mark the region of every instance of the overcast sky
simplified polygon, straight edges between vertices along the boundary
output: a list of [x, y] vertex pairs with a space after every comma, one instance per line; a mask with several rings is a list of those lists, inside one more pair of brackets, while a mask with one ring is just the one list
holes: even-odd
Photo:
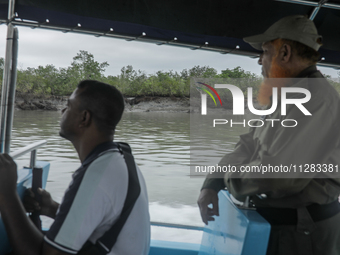
[[[19, 56], [18, 58], [19, 68], [36, 67], [40, 65], [44, 66], [48, 64], [52, 64], [58, 68], [69, 66], [73, 58], [81, 49], [93, 54], [96, 61], [101, 62], [107, 61], [110, 65], [106, 70], [105, 75], [118, 75], [122, 66], [132, 65], [135, 70], [139, 69], [149, 74], [153, 74], [158, 71], [166, 71], [173, 70], [178, 72], [186, 68], [189, 69], [196, 65], [213, 67], [219, 72], [227, 68], [231, 69], [240, 65], [244, 70], [260, 75], [261, 71], [261, 67], [257, 64], [257, 59], [232, 55], [225, 55], [218, 53], [171, 46], [158, 46], [155, 44], [139, 42], [128, 42], [121, 39], [103, 38], [105, 37], [98, 38], [93, 36], [70, 33], [64, 33], [57, 31], [53, 31], [42, 29], [33, 29], [25, 27], [18, 27], [19, 31]], [[6, 33], [7, 29], [6, 25], [0, 25], [0, 57], [5, 57]], [[323, 73], [331, 75], [333, 77], [338, 77], [338, 71], [330, 68], [319, 68]]]

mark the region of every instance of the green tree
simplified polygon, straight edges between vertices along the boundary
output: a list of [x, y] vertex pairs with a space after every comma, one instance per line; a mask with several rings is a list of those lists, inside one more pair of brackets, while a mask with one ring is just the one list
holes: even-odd
[[[114, 76], [110, 75], [106, 77], [104, 76], [105, 68], [110, 65], [105, 61], [101, 63], [94, 60], [94, 56], [90, 53], [86, 51], [80, 51], [73, 59], [71, 66], [64, 68], [57, 68], [53, 65], [39, 66], [36, 68], [28, 68], [25, 70], [18, 70], [17, 87], [18, 92], [24, 94], [29, 98], [36, 96], [59, 96], [70, 95], [81, 79], [94, 79], [102, 81], [115, 86], [126, 96], [189, 96], [190, 92], [198, 93], [196, 88], [190, 89], [190, 79], [194, 77], [199, 78], [210, 78], [213, 80], [220, 78], [225, 78], [226, 82], [232, 82], [245, 92], [250, 83], [253, 88], [256, 93], [260, 79], [255, 74], [245, 71], [240, 67], [224, 70], [218, 75], [216, 69], [206, 66], [195, 66], [190, 69], [184, 69], [179, 73], [172, 71], [159, 71], [152, 75], [147, 75], [144, 71], [138, 70], [134, 70], [131, 65], [126, 66], [121, 69], [120, 75]], [[226, 90], [222, 90], [220, 95], [229, 99], [231, 97]], [[4, 59], [0, 57], [0, 76], [2, 74]], [[240, 79], [230, 80], [236, 78], [248, 78], [246, 79]]]
[[221, 74], [218, 75], [219, 78], [255, 78], [257, 77], [256, 74], [252, 73], [248, 71], [246, 71], [239, 66], [238, 66], [233, 69], [229, 69], [223, 70], [222, 69]]
[[86, 51], [82, 50], [80, 50], [80, 52], [74, 57], [73, 58], [73, 62], [71, 63], [70, 72], [71, 73], [77, 76], [74, 78], [77, 78], [79, 82], [79, 80], [90, 79], [102, 80], [104, 78], [104, 74], [105, 70], [109, 65], [106, 61], [101, 63], [98, 62], [94, 60], [94, 56], [90, 53]]
[[[198, 65], [199, 66], [195, 66], [188, 71], [189, 78], [190, 77], [208, 78], [210, 78], [215, 77], [217, 74], [217, 70], [208, 66], [202, 66], [202, 67]], [[185, 73], [183, 69], [182, 74], [183, 76]]]
[[16, 87], [18, 92], [22, 95], [25, 100], [28, 100], [33, 97], [36, 96], [46, 95], [44, 82], [43, 77], [37, 75], [36, 70], [35, 68], [31, 68], [29, 67], [25, 70], [18, 70], [17, 73], [17, 82]]
[[46, 65], [45, 67], [41, 66], [38, 66], [34, 71], [35, 76], [41, 80], [40, 89], [42, 94], [45, 95], [56, 95], [56, 90], [60, 89], [58, 87], [58, 80], [59, 74], [58, 69], [56, 69], [54, 65]]

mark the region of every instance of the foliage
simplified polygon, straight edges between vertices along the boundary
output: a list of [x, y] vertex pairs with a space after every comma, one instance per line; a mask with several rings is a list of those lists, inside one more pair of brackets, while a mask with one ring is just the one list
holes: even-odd
[[[38, 96], [62, 96], [71, 94], [76, 87], [79, 81], [87, 79], [105, 80], [104, 74], [105, 68], [110, 65], [106, 62], [100, 63], [94, 60], [94, 56], [86, 51], [80, 51], [73, 59], [70, 67], [57, 69], [54, 65], [39, 66], [36, 68], [28, 68], [25, 70], [18, 70], [17, 75], [17, 91], [22, 94], [32, 94]], [[1, 58], [0, 63], [1, 65]]]
[[182, 78], [180, 74], [171, 70], [168, 72], [159, 71], [152, 75], [147, 76], [142, 70], [135, 71], [132, 66], [128, 66], [121, 69], [121, 73], [115, 80], [111, 75], [110, 79], [109, 84], [116, 85], [124, 95], [129, 96], [189, 96], [189, 86], [186, 85], [185, 79]]
[[250, 71], [245, 71], [239, 66], [232, 69], [230, 69], [222, 70], [220, 75], [217, 76], [220, 78], [235, 78], [233, 79], [240, 78], [257, 78], [256, 74], [252, 73], [248, 72]]
[[[198, 78], [207, 78], [211, 79], [224, 78], [227, 80], [233, 78], [240, 78], [257, 79], [256, 75], [245, 71], [240, 66], [233, 69], [227, 69], [218, 74], [217, 70], [208, 66], [195, 66], [190, 69], [185, 69], [178, 73], [172, 70], [168, 71], [159, 71], [153, 74], [148, 75], [143, 70], [136, 70], [130, 65], [121, 68], [120, 74], [116, 76], [109, 75], [104, 77], [105, 70], [109, 65], [106, 61], [101, 63], [97, 62], [92, 54], [86, 51], [80, 50], [74, 58], [70, 66], [65, 68], [58, 68], [53, 65], [39, 66], [36, 68], [19, 69], [17, 72], [17, 92], [22, 95], [41, 96], [65, 96], [70, 95], [80, 81], [86, 79], [93, 79], [101, 81], [117, 87], [125, 96], [173, 96], [182, 97], [190, 95], [190, 81], [193, 77]], [[2, 78], [4, 59], [0, 57], [0, 77]], [[238, 84], [244, 91], [245, 84]], [[221, 97], [226, 97], [223, 91]]]
[[69, 71], [72, 73], [74, 78], [78, 80], [83, 80], [87, 79], [100, 80], [103, 78], [103, 74], [105, 70], [109, 65], [106, 61], [101, 63], [100, 63], [94, 60], [94, 56], [86, 51], [80, 50], [80, 52], [74, 57], [73, 58], [73, 62], [71, 63], [71, 67], [69, 67]]
[[[159, 71], [148, 76], [144, 71], [136, 70], [130, 65], [123, 67], [120, 74], [116, 76], [109, 75], [104, 77], [105, 70], [109, 65], [106, 61], [101, 63], [97, 62], [92, 54], [86, 51], [80, 50], [74, 58], [70, 66], [65, 68], [57, 68], [53, 65], [39, 66], [36, 68], [19, 69], [17, 72], [17, 91], [21, 94], [29, 94], [33, 96], [65, 96], [70, 95], [80, 81], [86, 79], [93, 79], [101, 81], [117, 87], [125, 96], [188, 96], [192, 93], [199, 97], [199, 93], [196, 87], [195, 80], [190, 84], [191, 79], [202, 79], [209, 78], [209, 83], [214, 83], [214, 80], [221, 82], [221, 77], [224, 83], [232, 84], [238, 86], [246, 95], [248, 86], [253, 88], [253, 96], [257, 94], [262, 79], [255, 74], [244, 70], [239, 66], [232, 69], [226, 69], [218, 73], [216, 69], [208, 66], [195, 66], [190, 69], [184, 69], [179, 73], [173, 70], [167, 71]], [[232, 103], [232, 96], [229, 90], [221, 89], [217, 91], [221, 97], [224, 103], [228, 108]], [[332, 80], [329, 76], [325, 76], [340, 94], [340, 84], [339, 80]], [[0, 87], [3, 79], [4, 58], [0, 58]], [[208, 104], [214, 103], [208, 101]]]

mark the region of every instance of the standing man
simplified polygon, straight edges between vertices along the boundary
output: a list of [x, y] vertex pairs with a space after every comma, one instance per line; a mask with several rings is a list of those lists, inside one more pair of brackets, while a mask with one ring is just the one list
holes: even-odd
[[[293, 177], [286, 174], [275, 173], [275, 178], [253, 178], [251, 173], [235, 173], [217, 174], [208, 176], [203, 185], [198, 201], [202, 220], [206, 224], [213, 219], [212, 215], [218, 215], [218, 200], [217, 193], [226, 187], [235, 198], [242, 201], [248, 196], [257, 210], [271, 225], [271, 231], [267, 254], [312, 255], [331, 255], [340, 254], [340, 209], [338, 198], [340, 191], [340, 182], [339, 175], [334, 175], [335, 170], [340, 164], [340, 104], [339, 95], [316, 68], [316, 63], [319, 58], [318, 50], [321, 45], [322, 40], [313, 22], [304, 16], [297, 15], [284, 18], [275, 23], [262, 34], [243, 38], [255, 48], [263, 51], [258, 63], [262, 66], [262, 74], [265, 80], [261, 85], [258, 98], [259, 103], [270, 108], [273, 87], [281, 88], [289, 86], [307, 89], [311, 94], [311, 99], [303, 105], [312, 115], [305, 116], [296, 105], [287, 105], [287, 114], [282, 116], [280, 103], [275, 111], [271, 114], [270, 119], [280, 119], [274, 125], [269, 121], [260, 127], [251, 128], [249, 133], [240, 136], [240, 140], [232, 153], [225, 155], [218, 165], [235, 165], [239, 169], [243, 166], [293, 165], [308, 168], [320, 164], [325, 168], [321, 175], [315, 171], [307, 176], [305, 172]], [[296, 120], [298, 124], [294, 127], [283, 127], [280, 122], [286, 119]], [[291, 99], [301, 98], [301, 93], [291, 93], [286, 96]], [[208, 208], [209, 203], [213, 205], [212, 209]]]
[[[52, 255], [78, 254], [86, 242], [94, 243], [119, 220], [129, 190], [134, 188], [129, 185], [131, 177], [120, 146], [113, 142], [114, 133], [116, 126], [120, 120], [124, 109], [124, 101], [120, 92], [115, 87], [96, 81], [86, 80], [79, 83], [77, 87], [68, 100], [67, 107], [62, 110], [62, 118], [60, 124], [60, 135], [71, 142], [77, 151], [81, 162], [80, 168], [76, 171], [60, 205], [52, 200], [49, 194], [45, 191], [40, 190], [43, 202], [39, 205], [35, 204], [35, 209], [40, 209], [41, 213], [56, 219], [45, 237], [30, 221], [16, 192], [17, 168], [11, 157], [6, 154], [0, 155], [0, 210], [14, 253], [29, 255], [45, 254]], [[140, 255], [147, 255], [149, 251], [150, 235], [150, 222], [148, 208], [148, 198], [144, 178], [136, 165], [137, 175], [137, 187], [139, 182], [140, 192], [110, 254]]]

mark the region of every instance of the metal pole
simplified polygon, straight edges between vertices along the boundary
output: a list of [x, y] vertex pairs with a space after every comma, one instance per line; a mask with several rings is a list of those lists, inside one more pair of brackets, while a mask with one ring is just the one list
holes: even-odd
[[11, 79], [11, 70], [12, 64], [11, 66], [12, 58], [12, 51], [13, 43], [14, 27], [12, 24], [8, 24], [7, 31], [6, 53], [5, 58], [4, 71], [2, 88], [1, 103], [1, 126], [0, 143], [0, 152], [4, 153], [5, 143], [6, 122], [7, 118], [7, 109], [8, 89]]
[[318, 5], [318, 7], [315, 7], [312, 13], [309, 18], [310, 20], [314, 20], [319, 11], [323, 5], [324, 4], [329, 0], [321, 0]]
[[32, 169], [35, 167], [36, 163], [37, 150], [33, 150], [31, 151], [30, 160], [30, 166], [28, 166]]
[[5, 132], [5, 148], [4, 152], [8, 154], [10, 153], [11, 139], [12, 130], [14, 113], [15, 91], [16, 87], [17, 69], [18, 44], [18, 29], [14, 28], [13, 38], [12, 43], [13, 43], [12, 50], [12, 65], [10, 81], [8, 92], [8, 97], [7, 114], [6, 123], [7, 121]]
[[9, 0], [8, 13], [8, 19], [10, 22], [13, 18], [14, 20], [15, 14], [14, 10], [15, 8], [15, 0]]
[[[13, 80], [12, 76], [13, 72], [12, 70], [13, 66], [13, 58], [12, 60], [13, 52], [13, 41], [14, 35], [18, 33], [17, 31], [15, 32], [16, 29], [11, 23], [15, 16], [14, 11], [15, 0], [9, 0], [8, 15], [7, 38], [6, 47], [6, 51], [4, 67], [4, 71], [2, 87], [1, 103], [0, 118], [0, 151], [2, 154], [5, 150], [6, 129], [7, 115], [8, 98], [9, 90], [10, 85]], [[14, 81], [15, 83], [15, 78]]]
[[24, 147], [17, 150], [11, 153], [10, 156], [14, 159], [16, 159], [22, 156], [31, 151], [36, 150], [46, 144], [47, 142], [46, 140], [43, 140], [39, 141]]

